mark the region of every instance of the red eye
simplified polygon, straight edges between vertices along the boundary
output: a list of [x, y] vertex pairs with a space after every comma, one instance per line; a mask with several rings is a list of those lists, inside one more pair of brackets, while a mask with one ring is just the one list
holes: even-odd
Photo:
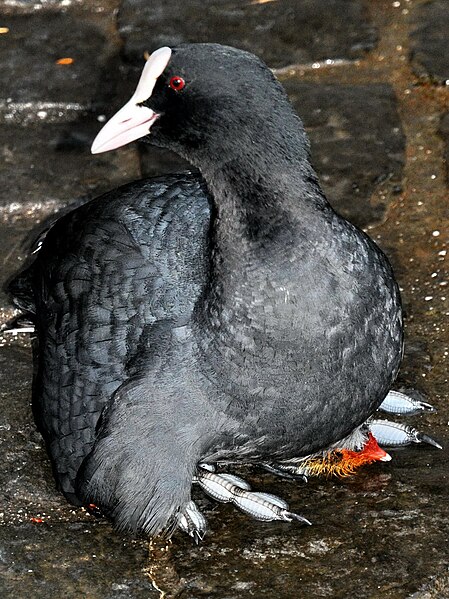
[[177, 76], [173, 76], [170, 80], [169, 84], [172, 89], [176, 91], [181, 91], [185, 86], [185, 80], [181, 77]]

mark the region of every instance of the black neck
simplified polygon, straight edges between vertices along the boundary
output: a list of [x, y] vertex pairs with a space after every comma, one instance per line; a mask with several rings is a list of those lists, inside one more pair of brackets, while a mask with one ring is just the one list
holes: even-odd
[[246, 115], [246, 119], [227, 128], [224, 139], [217, 139], [212, 135], [212, 141], [199, 154], [198, 164], [214, 199], [216, 214], [214, 228], [216, 249], [228, 256], [241, 250], [240, 245], [265, 245], [292, 230], [305, 218], [308, 212], [327, 205], [309, 161], [309, 146], [302, 124], [288, 104], [286, 110], [263, 117], [259, 115]]
[[292, 266], [298, 258], [298, 244], [302, 232], [310, 228], [320, 214], [330, 209], [320, 189], [309, 161], [307, 139], [298, 118], [292, 114], [293, 123], [279, 123], [279, 128], [270, 123], [273, 130], [251, 137], [245, 129], [234, 133], [239, 141], [232, 146], [232, 131], [228, 147], [211, 155], [210, 149], [200, 167], [214, 201], [212, 232], [212, 258], [209, 284], [202, 302], [206, 312], [213, 312], [224, 327], [229, 320], [245, 318], [245, 312], [254, 301], [267, 305], [278, 298], [269, 296], [266, 288], [267, 280], [289, 279]]

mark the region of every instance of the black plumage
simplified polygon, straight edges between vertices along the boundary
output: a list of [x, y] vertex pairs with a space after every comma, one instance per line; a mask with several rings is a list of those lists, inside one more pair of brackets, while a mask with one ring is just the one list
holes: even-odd
[[[396, 375], [402, 352], [402, 324], [399, 291], [386, 257], [369, 237], [335, 213], [324, 197], [310, 162], [307, 137], [280, 84], [262, 62], [249, 53], [213, 44], [194, 44], [176, 47], [149, 97], [137, 104], [159, 115], [152, 123], [148, 142], [175, 150], [201, 170], [201, 176], [188, 173], [140, 181], [121, 187], [65, 215], [51, 228], [33, 265], [15, 283], [26, 308], [34, 301], [38, 343], [38, 367], [33, 395], [34, 414], [48, 447], [59, 486], [71, 502], [98, 504], [123, 528], [155, 534], [167, 529], [189, 500], [192, 477], [199, 461], [269, 462], [313, 453], [343, 438], [368, 417], [384, 399]], [[181, 77], [186, 85], [180, 92], [170, 87], [171, 77]], [[23, 290], [31, 281], [32, 295], [26, 301]]]

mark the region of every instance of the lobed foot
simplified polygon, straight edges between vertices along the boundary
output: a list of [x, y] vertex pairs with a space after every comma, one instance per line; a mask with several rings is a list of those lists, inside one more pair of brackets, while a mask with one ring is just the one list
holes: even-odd
[[426, 412], [430, 413], [436, 411], [434, 407], [430, 404], [413, 398], [397, 391], [392, 390], [387, 395], [378, 409], [386, 413], [401, 415], [413, 415], [421, 412]]
[[[283, 462], [259, 464], [266, 470], [285, 478], [307, 481], [308, 476], [327, 475], [347, 476], [354, 473], [359, 466], [376, 461], [388, 461], [392, 458], [378, 445], [394, 448], [423, 443], [442, 449], [441, 443], [411, 426], [385, 420], [370, 419], [341, 441], [333, 445], [326, 450], [315, 454]], [[243, 479], [235, 475], [224, 473], [216, 473], [215, 466], [208, 464], [200, 464], [193, 482], [197, 483], [205, 493], [219, 502], [232, 503], [242, 511], [259, 521], [297, 521], [310, 525], [307, 519], [289, 510], [288, 504], [282, 499], [272, 494], [252, 491], [250, 485]], [[390, 391], [378, 409], [384, 412], [400, 415], [411, 415], [422, 412], [435, 412], [434, 407], [425, 402], [417, 400], [397, 391]], [[197, 543], [203, 539], [207, 529], [206, 520], [192, 500], [182, 513], [178, 515], [178, 527], [188, 533]]]
[[194, 502], [190, 501], [185, 508], [183, 512], [179, 513], [177, 517], [177, 526], [192, 537], [196, 544], [202, 541], [207, 531], [207, 521]]
[[[380, 445], [393, 448], [407, 446], [414, 443], [417, 444], [426, 443], [439, 449], [443, 449], [440, 443], [428, 435], [416, 429], [411, 426], [385, 420], [370, 419], [367, 423], [369, 429]], [[430, 404], [413, 398], [397, 391], [390, 391], [380, 406], [378, 410], [391, 414], [404, 415], [412, 415], [424, 412], [431, 413], [436, 411], [434, 407]]]
[[371, 432], [381, 446], [390, 447], [401, 447], [413, 444], [426, 443], [442, 450], [441, 444], [431, 437], [410, 426], [385, 420], [371, 420], [367, 423]]
[[218, 501], [232, 503], [242, 511], [256, 519], [262, 521], [272, 521], [277, 520], [290, 522], [294, 520], [310, 525], [311, 523], [305, 518], [293, 512], [289, 511], [289, 506], [284, 500], [272, 494], [252, 491], [249, 484], [240, 477], [230, 474], [222, 473], [218, 474], [199, 466], [195, 480], [207, 495]]

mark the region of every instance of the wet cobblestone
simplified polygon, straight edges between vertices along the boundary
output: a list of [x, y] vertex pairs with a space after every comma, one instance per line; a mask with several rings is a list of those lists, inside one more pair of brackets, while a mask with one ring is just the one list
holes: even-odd
[[449, 55], [447, 49], [449, 22], [449, 15], [448, 6], [446, 0], [434, 0], [423, 4], [416, 11], [413, 16], [413, 20], [415, 28], [411, 35], [412, 43], [412, 57], [414, 66], [418, 75], [426, 75], [438, 81], [449, 81]]
[[[65, 11], [52, 12], [47, 11], [43, 14], [39, 11], [34, 14], [19, 16], [5, 16], [2, 20], [2, 26], [9, 28], [9, 34], [0, 36], [0, 58], [2, 65], [2, 97], [11, 98], [13, 102], [31, 102], [35, 101], [54, 102], [76, 102], [83, 105], [89, 105], [93, 99], [112, 92], [113, 80], [101, 77], [102, 70], [106, 68], [112, 50], [104, 33], [95, 24]], [[72, 63], [58, 64], [62, 59], [71, 59]], [[109, 84], [109, 90], [104, 88]]]
[[[104, 155], [90, 156], [89, 145], [104, 115], [109, 116], [126, 97], [136, 80], [143, 53], [168, 42], [210, 40], [252, 49], [275, 67], [310, 135], [313, 159], [324, 187], [336, 208], [364, 227], [390, 256], [401, 285], [406, 313], [406, 351], [397, 386], [416, 389], [438, 408], [438, 413], [410, 418], [412, 426], [428, 431], [445, 445], [442, 452], [418, 448], [395, 452], [393, 462], [366, 469], [353, 479], [312, 481], [307, 485], [294, 484], [254, 472], [244, 472], [255, 488], [280, 495], [315, 525], [307, 528], [284, 524], [260, 524], [203, 498], [199, 501], [212, 529], [199, 548], [179, 534], [169, 546], [121, 537], [109, 524], [67, 504], [56, 490], [41, 438], [34, 428], [30, 406], [32, 363], [28, 338], [0, 336], [0, 448], [3, 464], [0, 474], [0, 597], [134, 598], [161, 597], [236, 599], [243, 597], [291, 599], [328, 598], [449, 599], [448, 422], [448, 385], [449, 335], [447, 330], [449, 273], [447, 268], [449, 237], [449, 88], [440, 84], [449, 78], [448, 3], [443, 0], [327, 0], [187, 2], [130, 0], [0, 0], [0, 43], [3, 85], [0, 89], [1, 142], [0, 209], [1, 278], [3, 282], [24, 262], [23, 240], [50, 215], [74, 200], [83, 201], [131, 179], [184, 169], [187, 165], [170, 153], [140, 144]], [[0, 295], [0, 324], [13, 314], [3, 291]], [[72, 65], [55, 64], [62, 57], [74, 57]]]
[[95, 117], [86, 117], [69, 123], [46, 123], [44, 117], [41, 122], [25, 127], [3, 124], [0, 151], [5, 167], [0, 174], [0, 206], [6, 207], [13, 202], [26, 205], [32, 205], [42, 201], [58, 203], [63, 205], [82, 197], [89, 199], [124, 182], [139, 178], [140, 172], [135, 148], [126, 148], [119, 153], [113, 153], [94, 156], [90, 155], [90, 146], [96, 133], [101, 125]]
[[401, 191], [402, 169], [405, 159], [405, 140], [396, 105], [396, 97], [390, 85], [378, 84], [357, 86], [351, 85], [324, 85], [300, 83], [294, 76], [282, 81], [297, 111], [301, 114], [311, 141], [312, 160], [328, 198], [336, 209], [359, 226], [367, 226], [383, 219], [386, 203], [369, 202], [377, 185], [387, 180], [397, 193]]
[[302, 0], [298, 2], [266, 2], [238, 0], [191, 0], [182, 4], [176, 0], [156, 0], [150, 3], [145, 0], [124, 0], [119, 13], [119, 30], [125, 40], [125, 54], [132, 61], [141, 57], [143, 48], [150, 50], [166, 45], [174, 45], [187, 42], [215, 42], [234, 46], [254, 52], [262, 58], [272, 67], [331, 59], [356, 58], [374, 46], [377, 38], [375, 27], [368, 21], [365, 2], [358, 0]]
[[[117, 535], [110, 535], [107, 524], [95, 525], [83, 523], [55, 524], [46, 523], [40, 524], [26, 524], [3, 527], [3, 533], [0, 539], [0, 572], [2, 576], [0, 583], [0, 592], [3, 597], [85, 597], [91, 599], [124, 599], [130, 597], [138, 599], [156, 599], [159, 595], [153, 588], [150, 580], [142, 571], [146, 563], [147, 551], [144, 546], [121, 538]], [[135, 572], [140, 572], [141, 576], [137, 577]]]

